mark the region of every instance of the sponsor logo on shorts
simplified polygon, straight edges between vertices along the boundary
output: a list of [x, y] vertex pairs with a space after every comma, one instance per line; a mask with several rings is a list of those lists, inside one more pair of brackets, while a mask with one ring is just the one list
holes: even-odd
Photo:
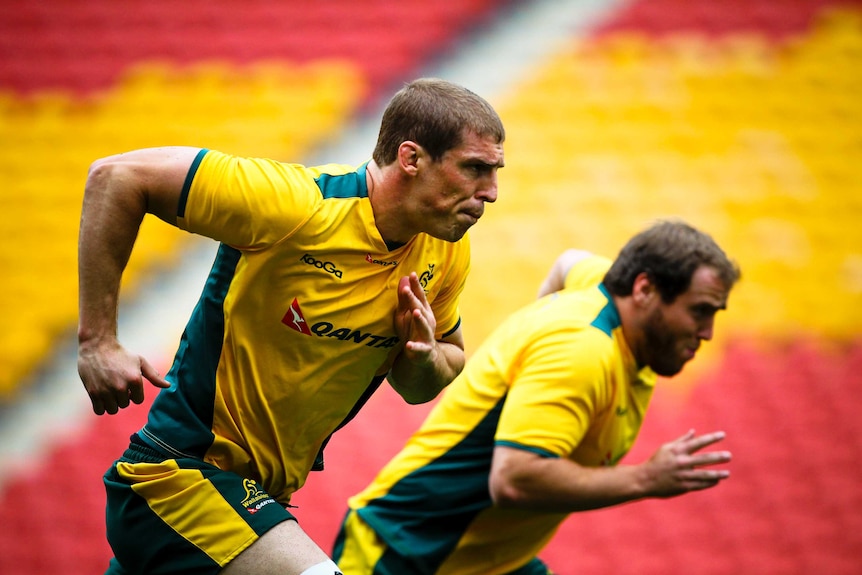
[[246, 495], [241, 504], [251, 514], [255, 514], [265, 506], [276, 502], [270, 495], [261, 488], [254, 480], [248, 479], [243, 479], [243, 485]]

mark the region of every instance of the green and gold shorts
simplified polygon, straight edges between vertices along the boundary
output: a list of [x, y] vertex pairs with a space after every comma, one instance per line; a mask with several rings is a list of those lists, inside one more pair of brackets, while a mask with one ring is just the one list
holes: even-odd
[[255, 481], [221, 469], [197, 459], [189, 458], [172, 459], [132, 439], [129, 449], [104, 475], [107, 497], [107, 537], [114, 553], [108, 572], [113, 575], [126, 574], [216, 574], [229, 562], [275, 525], [296, 518], [265, 491]]

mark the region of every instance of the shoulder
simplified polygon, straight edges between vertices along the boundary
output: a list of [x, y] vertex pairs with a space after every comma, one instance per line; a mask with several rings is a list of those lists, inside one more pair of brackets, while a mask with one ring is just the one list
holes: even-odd
[[601, 282], [611, 265], [611, 260], [602, 256], [579, 250], [570, 250], [566, 262], [564, 289], [569, 290], [578, 290], [595, 286]]

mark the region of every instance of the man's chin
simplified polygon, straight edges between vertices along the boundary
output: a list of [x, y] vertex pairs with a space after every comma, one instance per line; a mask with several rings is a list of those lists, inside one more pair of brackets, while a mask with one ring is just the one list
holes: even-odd
[[673, 377], [681, 372], [686, 362], [676, 365], [663, 365], [652, 367], [653, 370], [657, 375], [665, 377]]
[[466, 234], [470, 226], [449, 230], [446, 233], [434, 235], [434, 237], [441, 240], [450, 242], [454, 243], [462, 239]]

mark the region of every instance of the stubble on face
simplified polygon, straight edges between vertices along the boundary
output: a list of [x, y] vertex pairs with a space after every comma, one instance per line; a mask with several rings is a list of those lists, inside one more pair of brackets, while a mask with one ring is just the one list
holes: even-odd
[[662, 307], [656, 307], [647, 319], [643, 327], [645, 347], [647, 354], [647, 363], [656, 374], [667, 377], [674, 376], [680, 372], [687, 360], [682, 355], [679, 338], [674, 335], [665, 318]]
[[643, 328], [647, 364], [658, 374], [664, 376], [673, 376], [680, 372], [686, 363], [693, 358], [702, 341], [711, 339], [715, 314], [720, 310], [725, 309], [729, 290], [723, 283], [715, 270], [707, 266], [702, 266], [693, 274], [690, 288], [669, 304], [661, 303], [649, 314]]

